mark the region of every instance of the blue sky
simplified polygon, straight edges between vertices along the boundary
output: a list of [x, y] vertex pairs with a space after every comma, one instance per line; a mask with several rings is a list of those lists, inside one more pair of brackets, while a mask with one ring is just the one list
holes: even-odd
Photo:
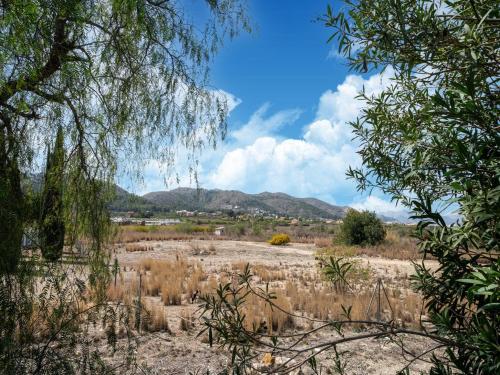
[[[346, 122], [355, 119], [362, 105], [354, 97], [364, 87], [370, 92], [377, 93], [389, 82], [390, 70], [382, 76], [375, 74], [362, 76], [348, 71], [344, 61], [333, 53], [334, 46], [326, 43], [331, 31], [315, 20], [325, 12], [328, 1], [249, 0], [249, 14], [254, 30], [251, 34], [244, 34], [226, 44], [214, 60], [211, 69], [212, 87], [226, 92], [231, 109], [227, 139], [214, 150], [205, 150], [201, 155], [198, 169], [199, 186], [206, 188], [234, 189], [250, 193], [266, 191], [282, 192], [301, 197], [315, 197], [336, 204], [368, 209], [395, 216], [402, 213], [402, 209], [394, 207], [383, 195], [362, 195], [356, 191], [354, 182], [346, 180], [345, 171], [349, 165], [359, 166], [360, 162], [350, 129]], [[166, 190], [164, 179], [157, 164], [153, 162], [145, 170], [144, 183], [133, 190], [139, 193], [156, 190]], [[169, 183], [168, 188], [180, 186], [195, 186], [187, 171], [183, 162], [179, 162], [176, 171], [180, 178], [180, 183]], [[336, 10], [340, 3], [330, 2]]]
[[[302, 121], [312, 120], [318, 101], [318, 94], [338, 85], [342, 82], [347, 73], [347, 67], [338, 60], [327, 58], [332, 45], [325, 43], [331, 32], [315, 19], [325, 12], [327, 1], [293, 1], [275, 0], [271, 1], [255, 0], [250, 2], [250, 17], [255, 25], [254, 33], [243, 35], [226, 45], [216, 58], [213, 66], [212, 75], [215, 86], [220, 87], [242, 99], [242, 105], [238, 106], [232, 115], [233, 126], [237, 127], [246, 121], [257, 108], [266, 102], [270, 103], [275, 110], [286, 108], [300, 108], [303, 112]], [[291, 136], [299, 136], [301, 129], [300, 123], [283, 129], [284, 135]]]

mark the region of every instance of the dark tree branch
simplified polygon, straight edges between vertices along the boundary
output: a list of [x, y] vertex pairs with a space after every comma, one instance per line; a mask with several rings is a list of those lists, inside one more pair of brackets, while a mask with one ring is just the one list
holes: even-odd
[[0, 103], [5, 103], [12, 97], [19, 92], [27, 90], [30, 91], [34, 90], [39, 84], [49, 78], [60, 69], [61, 65], [66, 61], [68, 54], [74, 47], [74, 43], [67, 40], [66, 30], [67, 18], [56, 18], [53, 42], [48, 59], [44, 66], [39, 69], [29, 76], [23, 76], [13, 80], [9, 80], [0, 91]]

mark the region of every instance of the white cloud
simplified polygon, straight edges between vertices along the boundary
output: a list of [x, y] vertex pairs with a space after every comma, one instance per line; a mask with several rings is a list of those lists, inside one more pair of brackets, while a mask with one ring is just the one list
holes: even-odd
[[354, 120], [362, 107], [363, 102], [355, 98], [363, 89], [368, 96], [375, 95], [381, 92], [384, 88], [388, 86], [391, 78], [394, 74], [393, 68], [387, 68], [383, 74], [377, 74], [370, 76], [367, 80], [358, 75], [351, 75], [347, 76], [343, 83], [337, 86], [336, 91], [329, 90], [324, 93], [320, 98], [317, 114], [317, 119], [326, 119], [334, 123], [343, 123]]
[[299, 196], [315, 196], [334, 201], [335, 193], [339, 193], [345, 187], [352, 184], [344, 179], [345, 171], [350, 162], [357, 158], [355, 151], [350, 145], [344, 145], [338, 153], [329, 153], [327, 149], [321, 145], [312, 143], [302, 139], [287, 139], [280, 141], [272, 137], [262, 137], [246, 147], [237, 148], [225, 154], [223, 159], [216, 169], [208, 178], [211, 186], [227, 189], [239, 189], [249, 192], [274, 191], [280, 191]]
[[356, 146], [352, 141], [352, 132], [347, 122], [355, 119], [358, 115], [362, 104], [356, 97], [363, 88], [368, 95], [379, 93], [388, 83], [392, 71], [388, 71], [381, 75], [374, 75], [367, 79], [354, 75], [348, 76], [334, 91], [328, 90], [320, 97], [315, 121], [305, 127], [301, 139], [285, 139], [274, 134], [285, 125], [296, 121], [300, 113], [297, 109], [279, 112], [266, 116], [269, 108], [266, 104], [253, 114], [248, 123], [232, 134], [233, 143], [213, 170], [204, 180], [206, 186], [228, 189], [239, 189], [249, 192], [280, 191], [299, 196], [313, 196], [333, 202], [340, 200], [349, 202], [357, 195], [353, 181], [346, 180], [345, 173], [349, 166], [359, 166], [360, 159], [356, 152]]
[[333, 147], [339, 144], [340, 141], [344, 140], [349, 131], [344, 124], [338, 124], [340, 123], [333, 124], [328, 120], [318, 120], [314, 122], [307, 127], [304, 135], [304, 139], [309, 142], [317, 144], [321, 144], [327, 146]]
[[[354, 207], [370, 209], [383, 214], [393, 212], [404, 214], [401, 210], [390, 203], [374, 196], [362, 200], [356, 190], [354, 181], [346, 180], [345, 173], [348, 166], [360, 166], [360, 158], [356, 151], [357, 145], [353, 143], [351, 130], [347, 122], [355, 119], [359, 114], [362, 104], [356, 97], [363, 88], [369, 95], [378, 93], [389, 84], [389, 79], [393, 72], [389, 69], [382, 75], [376, 74], [365, 79], [356, 75], [350, 75], [334, 90], [328, 90], [320, 96], [314, 121], [303, 127], [303, 136], [296, 138], [285, 138], [280, 134], [284, 127], [296, 123], [302, 113], [300, 109], [290, 109], [270, 112], [270, 104], [264, 104], [250, 117], [249, 121], [238, 129], [229, 133], [226, 142], [219, 145], [215, 151], [201, 153], [198, 169], [200, 185], [207, 188], [236, 189], [251, 193], [266, 191], [282, 192], [301, 197], [315, 197], [332, 203], [347, 204], [352, 201]], [[153, 162], [145, 166], [146, 175], [144, 191], [164, 189], [165, 183], [161, 171], [165, 169], [160, 163]], [[187, 172], [180, 176], [179, 186], [194, 186], [194, 181]], [[235, 104], [230, 109], [239, 104], [240, 100], [226, 93], [229, 102]], [[188, 164], [181, 162], [176, 169], [181, 170]]]
[[268, 102], [259, 108], [251, 117], [249, 121], [240, 128], [234, 131], [229, 134], [233, 141], [240, 145], [248, 144], [263, 136], [274, 134], [282, 128], [287, 125], [293, 124], [299, 117], [302, 111], [298, 109], [285, 110], [279, 111], [266, 118], [265, 116], [271, 106]]
[[406, 221], [408, 217], [408, 210], [406, 207], [402, 206], [390, 201], [382, 199], [373, 195], [371, 195], [362, 200], [359, 200], [349, 205], [356, 210], [366, 210], [374, 212], [403, 221]]

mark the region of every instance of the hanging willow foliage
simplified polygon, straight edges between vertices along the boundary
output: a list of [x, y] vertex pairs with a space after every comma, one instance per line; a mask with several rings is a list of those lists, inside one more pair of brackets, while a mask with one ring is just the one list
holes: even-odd
[[6, 273], [10, 274], [15, 271], [21, 255], [21, 243], [23, 232], [23, 227], [24, 201], [21, 189], [20, 174], [16, 161], [9, 154], [9, 150], [12, 145], [7, 138], [5, 131], [0, 128], [0, 274]]
[[[114, 190], [114, 179], [118, 169], [137, 179], [149, 159], [154, 159], [171, 171], [178, 148], [186, 149], [191, 163], [195, 164], [197, 151], [206, 146], [214, 146], [225, 134], [230, 95], [209, 86], [209, 64], [223, 41], [249, 29], [243, 0], [211, 0], [187, 5], [183, 2], [142, 0], [12, 0], [0, 4], [0, 374], [43, 373], [59, 374], [114, 372], [92, 340], [92, 327], [99, 323], [104, 325], [111, 347], [116, 343], [116, 332], [120, 327], [132, 338], [128, 323], [132, 307], [107, 302], [106, 291], [110, 278], [110, 250], [107, 243], [112, 230], [106, 206]], [[134, 340], [130, 340], [128, 349], [114, 355], [127, 368], [134, 368], [133, 353]], [[44, 182], [39, 181], [47, 145], [52, 144], [57, 139], [53, 152], [48, 155]], [[23, 233], [33, 249], [20, 252]], [[69, 254], [60, 255], [65, 241]]]

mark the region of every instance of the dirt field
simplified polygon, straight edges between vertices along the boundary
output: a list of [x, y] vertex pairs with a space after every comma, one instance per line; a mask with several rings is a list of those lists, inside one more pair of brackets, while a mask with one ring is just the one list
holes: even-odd
[[[291, 279], [302, 280], [304, 290], [314, 290], [321, 281], [315, 257], [317, 250], [314, 245], [293, 243], [283, 247], [272, 246], [263, 242], [225, 241], [150, 241], [137, 244], [147, 246], [147, 251], [126, 252], [126, 245], [117, 245], [115, 253], [122, 269], [122, 280], [129, 280], [135, 278], [145, 259], [150, 259], [154, 262], [168, 261], [174, 262], [180, 258], [204, 271], [204, 276], [202, 284], [217, 280], [225, 272], [229, 272], [248, 262], [252, 265], [259, 265], [270, 274], [271, 283], [276, 289], [284, 288]], [[183, 327], [182, 320], [196, 316], [197, 304], [191, 303], [189, 293], [183, 296], [179, 304], [165, 306], [166, 315], [170, 332], [149, 332], [141, 336], [136, 351], [137, 362], [146, 365], [153, 373], [168, 374], [210, 373], [218, 373], [226, 367], [229, 361], [229, 354], [218, 348], [210, 348], [205, 339], [196, 335], [200, 327], [199, 322], [193, 319], [193, 327]], [[401, 354], [401, 349], [387, 339], [352, 342], [338, 347], [346, 352], [343, 357], [347, 364], [346, 374], [394, 374], [407, 363]], [[409, 277], [413, 272], [413, 265], [407, 261], [368, 257], [357, 257], [353, 259], [366, 274], [360, 282], [369, 294], [380, 277], [387, 289], [398, 291], [398, 295], [408, 295], [409, 291]], [[423, 339], [412, 338], [407, 349], [416, 354], [427, 350], [430, 344]], [[309, 343], [330, 340], [337, 335], [333, 331], [322, 332], [308, 338]], [[411, 367], [411, 372], [416, 373], [427, 368], [427, 362], [417, 361]], [[143, 298], [147, 302], [163, 307], [157, 293]], [[331, 358], [325, 355], [320, 355], [326, 365], [331, 364]], [[303, 365], [302, 373], [310, 373], [310, 369]], [[301, 328], [304, 323], [297, 322], [295, 329]], [[322, 373], [331, 373], [325, 367]], [[126, 340], [119, 340], [120, 344], [124, 345]], [[130, 284], [128, 288], [135, 288], [135, 284]], [[277, 362], [284, 359], [276, 358]], [[430, 261], [429, 266], [435, 266]], [[104, 340], [99, 344], [104, 346]]]

